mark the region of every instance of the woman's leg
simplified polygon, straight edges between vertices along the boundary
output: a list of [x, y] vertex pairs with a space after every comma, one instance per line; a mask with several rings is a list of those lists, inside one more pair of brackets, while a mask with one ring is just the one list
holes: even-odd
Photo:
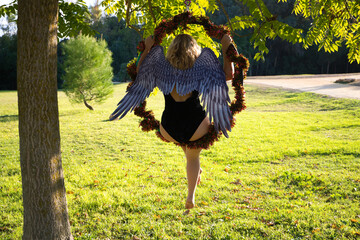
[[[202, 169], [200, 166], [199, 176], [197, 181], [197, 185], [199, 185], [201, 180], [201, 177]], [[181, 146], [181, 147], [184, 152], [186, 158], [186, 146]]]
[[[186, 157], [187, 161], [187, 165], [186, 170], [187, 168], [188, 188], [188, 195], [185, 206], [188, 210], [189, 209], [193, 208], [195, 205], [195, 195], [196, 187], [200, 182], [200, 175], [202, 171], [200, 167], [200, 153], [202, 149], [201, 148], [195, 149], [186, 148], [185, 151], [183, 147]], [[194, 141], [200, 138], [206, 134], [208, 132], [210, 123], [208, 117], [206, 117], [199, 126], [191, 138], [190, 141]]]
[[192, 149], [186, 148], [186, 152], [187, 166], [186, 165], [188, 184], [188, 194], [185, 207], [188, 209], [194, 208], [195, 204], [195, 193], [197, 184], [198, 184], [200, 172], [200, 160], [199, 156], [202, 149]]

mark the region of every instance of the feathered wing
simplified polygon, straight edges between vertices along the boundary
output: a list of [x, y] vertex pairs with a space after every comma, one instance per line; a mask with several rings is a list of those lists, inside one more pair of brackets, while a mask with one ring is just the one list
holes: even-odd
[[185, 70], [180, 70], [173, 67], [170, 64], [165, 58], [163, 53], [159, 55], [158, 64], [154, 68], [154, 73], [156, 80], [156, 84], [164, 94], [170, 94], [176, 83], [176, 90], [180, 95], [184, 95], [196, 90], [202, 95], [201, 98], [202, 105], [209, 117], [210, 121], [214, 123], [215, 128], [217, 131], [221, 130], [226, 137], [228, 137], [227, 130], [231, 131], [231, 126], [230, 122], [232, 118], [228, 103], [230, 103], [230, 99], [228, 93], [228, 87], [226, 81], [225, 74], [218, 59], [212, 50], [208, 48], [204, 48], [199, 56], [196, 60], [193, 67]]
[[124, 117], [128, 112], [133, 110], [134, 108], [138, 106], [146, 99], [156, 86], [155, 81], [154, 70], [153, 72], [154, 67], [157, 63], [159, 57], [158, 55], [162, 53], [162, 50], [157, 47], [153, 47], [143, 61], [140, 67], [136, 78], [133, 84], [129, 88], [126, 95], [123, 98], [118, 104], [118, 106], [114, 112], [110, 116], [110, 120], [114, 120], [118, 118], [120, 119]]
[[185, 95], [195, 90], [201, 94], [201, 102], [211, 122], [213, 122], [216, 130], [221, 130], [226, 137], [228, 137], [227, 130], [231, 131], [231, 126], [230, 122], [232, 117], [228, 104], [230, 101], [225, 75], [220, 63], [213, 51], [208, 48], [204, 48], [202, 52], [195, 62], [194, 66], [185, 70], [181, 70], [173, 67], [165, 58], [162, 46], [154, 46], [144, 60], [139, 69], [137, 77], [125, 96], [119, 103], [117, 108], [110, 117], [110, 120], [113, 120], [120, 116], [120, 119], [145, 100], [156, 86], [165, 94], [170, 94], [176, 83], [176, 90], [181, 95]]
[[228, 137], [227, 130], [231, 131], [231, 122], [232, 117], [229, 106], [230, 100], [228, 93], [228, 87], [226, 81], [225, 74], [219, 61], [215, 54], [209, 48], [205, 48], [202, 53], [196, 61], [193, 68], [195, 72], [200, 72], [203, 77], [200, 79], [198, 76], [197, 79], [199, 79], [197, 90], [202, 94], [201, 99], [202, 104], [206, 111], [209, 117], [210, 122], [213, 121], [215, 129], [218, 131], [219, 129], [223, 132], [224, 136]]

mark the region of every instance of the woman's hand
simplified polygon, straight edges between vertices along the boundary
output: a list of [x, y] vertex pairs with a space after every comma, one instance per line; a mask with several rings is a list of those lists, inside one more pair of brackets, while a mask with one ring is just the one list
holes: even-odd
[[231, 37], [227, 34], [225, 34], [222, 38], [221, 40], [222, 48], [224, 59], [224, 73], [225, 71], [226, 80], [231, 80], [233, 77], [234, 72], [234, 68], [233, 64], [226, 56], [226, 52], [228, 48], [232, 42], [232, 41]]
[[150, 50], [152, 46], [153, 46], [155, 42], [154, 41], [153, 36], [150, 36], [146, 38], [145, 43], [145, 48], [146, 50]]
[[146, 38], [145, 43], [145, 49], [141, 55], [141, 56], [138, 63], [137, 68], [137, 73], [139, 70], [139, 68], [142, 62], [145, 58], [154, 44], [155, 42], [153, 38], [153, 36], [150, 36]]
[[226, 34], [222, 37], [221, 42], [223, 51], [226, 51], [231, 43], [232, 43], [232, 38], [227, 34]]

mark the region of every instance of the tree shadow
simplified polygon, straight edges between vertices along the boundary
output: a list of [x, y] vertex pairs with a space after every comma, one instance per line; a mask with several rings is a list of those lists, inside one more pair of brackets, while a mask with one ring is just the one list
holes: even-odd
[[4, 115], [0, 116], [0, 122], [5, 122], [18, 121], [18, 115]]

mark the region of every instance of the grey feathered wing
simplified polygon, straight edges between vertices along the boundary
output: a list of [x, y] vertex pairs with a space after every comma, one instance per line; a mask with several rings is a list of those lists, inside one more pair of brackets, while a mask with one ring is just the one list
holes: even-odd
[[231, 126], [230, 122], [232, 117], [228, 104], [230, 100], [224, 72], [219, 61], [213, 51], [208, 48], [204, 48], [199, 56], [196, 60], [194, 66], [185, 70], [181, 70], [173, 67], [165, 58], [162, 46], [157, 46], [152, 48], [141, 65], [136, 79], [123, 99], [119, 102], [118, 107], [112, 115], [111, 121], [118, 117], [122, 118], [130, 110], [132, 110], [147, 98], [156, 85], [165, 94], [170, 94], [176, 84], [176, 91], [181, 95], [185, 95], [196, 90], [201, 94], [201, 100], [203, 107], [217, 131], [220, 129], [228, 138], [227, 130], [231, 131]]
[[142, 63], [140, 67], [136, 78], [133, 84], [129, 88], [126, 95], [121, 100], [118, 104], [118, 106], [115, 110], [110, 116], [110, 120], [114, 120], [118, 118], [121, 119], [130, 111], [131, 112], [134, 108], [138, 106], [148, 97], [155, 87], [155, 78], [153, 69], [156, 64], [156, 60], [159, 56], [158, 51], [154, 47], [145, 58]]

